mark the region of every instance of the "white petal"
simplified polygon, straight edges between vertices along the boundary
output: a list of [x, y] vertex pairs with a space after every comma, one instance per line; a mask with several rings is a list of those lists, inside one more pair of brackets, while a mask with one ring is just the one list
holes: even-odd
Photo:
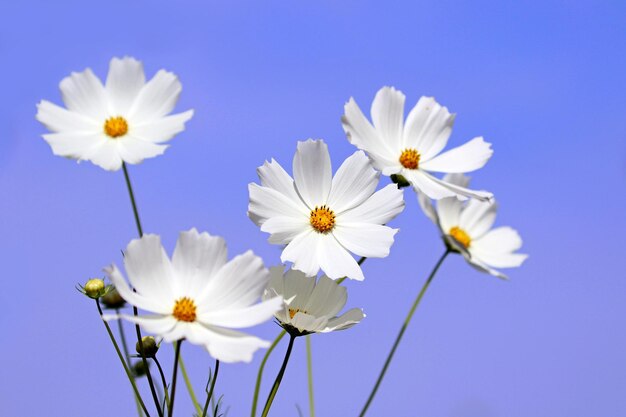
[[169, 145], [161, 145], [150, 142], [143, 139], [137, 138], [131, 135], [127, 135], [122, 138], [116, 139], [111, 139], [111, 141], [116, 141], [119, 156], [127, 163], [132, 164], [136, 164], [140, 163], [145, 159], [155, 157], [163, 154]]
[[109, 99], [109, 113], [115, 115], [123, 115], [127, 114], [137, 95], [145, 83], [145, 76], [142, 63], [131, 57], [126, 57], [122, 58], [113, 58], [110, 63], [109, 70], [106, 82], [106, 89]]
[[318, 242], [320, 234], [311, 229], [297, 236], [286, 246], [281, 255], [281, 262], [293, 262], [292, 268], [301, 271], [308, 276], [313, 276], [317, 274], [320, 268], [317, 257], [318, 247]]
[[81, 158], [88, 160], [106, 170], [111, 171], [116, 171], [121, 168], [123, 161], [122, 157], [121, 157], [118, 144], [113, 140], [104, 136], [103, 136], [101, 141], [97, 145], [90, 148]]
[[357, 280], [362, 281], [364, 278], [361, 268], [352, 256], [336, 239], [331, 233], [324, 235], [319, 235], [317, 258], [320, 267], [329, 278], [336, 279], [346, 277]]
[[250, 183], [248, 187], [250, 199], [248, 209], [248, 215], [256, 224], [260, 226], [269, 218], [279, 216], [289, 217], [297, 219], [300, 218], [309, 219], [310, 211], [301, 199], [293, 200], [287, 196], [271, 188], [260, 186], [254, 183]]
[[262, 186], [271, 188], [285, 195], [291, 200], [296, 201], [300, 200], [300, 198], [297, 194], [294, 180], [282, 167], [279, 163], [272, 159], [271, 162], [265, 162], [263, 166], [256, 169]]
[[293, 162], [293, 173], [297, 191], [309, 208], [311, 210], [318, 206], [326, 204], [331, 187], [332, 179], [332, 171], [330, 158], [327, 145], [321, 140], [314, 140], [310, 139], [303, 142], [298, 142], [297, 149]]
[[103, 269], [106, 274], [124, 300], [125, 300], [130, 304], [143, 310], [161, 314], [171, 314], [172, 305], [165, 304], [156, 299], [152, 299], [143, 294], [136, 293], [130, 288], [116, 265], [112, 265]]
[[225, 309], [207, 312], [199, 315], [198, 320], [206, 325], [213, 325], [231, 328], [240, 328], [253, 326], [266, 321], [273, 317], [274, 313], [283, 307], [284, 301], [282, 297], [276, 297], [247, 307], [234, 309]]
[[182, 90], [182, 87], [177, 77], [173, 73], [163, 70], [159, 70], [155, 76], [143, 86], [136, 98], [129, 112], [129, 117], [135, 125], [161, 118], [171, 112], [174, 108]]
[[[419, 185], [423, 187], [424, 193], [426, 188], [433, 192], [433, 196], [430, 198], [438, 199], [451, 196], [456, 196], [459, 200], [464, 200], [469, 197], [484, 201], [487, 201], [494, 197], [491, 192], [473, 190], [449, 183], [439, 179], [422, 170], [417, 170], [412, 172], [419, 174], [412, 177], [414, 180], [416, 176], [422, 178], [419, 180], [423, 182]], [[439, 195], [439, 197], [435, 197], [435, 195]]]
[[161, 244], [161, 240], [158, 235], [150, 234], [145, 234], [142, 238], [132, 240], [128, 245], [124, 253], [124, 264], [131, 284], [137, 291], [141, 295], [161, 303], [166, 304], [170, 303], [173, 307], [173, 301], [180, 295], [179, 290], [179, 286], [174, 277], [170, 261]]
[[403, 173], [404, 177], [410, 182], [416, 192], [420, 192], [432, 199], [437, 200], [447, 197], [457, 196], [455, 192], [437, 182], [435, 178], [423, 171], [418, 169], [419, 170], [404, 170]]
[[446, 145], [454, 123], [455, 115], [449, 113], [448, 109], [442, 106], [431, 97], [421, 97], [415, 107], [412, 109], [407, 118], [404, 130], [404, 147], [417, 150], [420, 154], [422, 161], [430, 159], [441, 151]]
[[439, 219], [436, 211], [432, 203], [430, 198], [420, 191], [416, 193], [418, 200], [419, 204], [421, 208], [424, 213], [434, 224], [439, 226]]
[[308, 277], [301, 271], [290, 269], [285, 275], [283, 279], [284, 283], [284, 288], [282, 293], [284, 300], [290, 300], [288, 308], [303, 310], [312, 293], [316, 283], [315, 277]]
[[227, 249], [225, 241], [220, 237], [216, 236], [212, 236], [205, 232], [199, 234], [196, 228], [180, 233], [172, 259], [172, 266], [180, 282], [181, 292], [189, 296], [194, 296], [200, 293], [221, 267], [225, 265], [227, 261]]
[[481, 251], [481, 252], [500, 253], [506, 253], [513, 252], [521, 248], [522, 244], [522, 239], [516, 230], [510, 227], [499, 227], [490, 231], [480, 238], [472, 242], [472, 247]]
[[106, 91], [100, 80], [94, 74], [89, 68], [80, 73], [73, 72], [70, 76], [63, 79], [60, 84], [60, 88], [63, 101], [69, 110], [76, 112], [97, 120], [105, 121], [108, 115], [108, 103]]
[[43, 134], [43, 138], [50, 146], [54, 154], [60, 156], [78, 160], [86, 160], [99, 147], [106, 143], [106, 139], [103, 133], [84, 133], [64, 132], [62, 133]]
[[382, 140], [374, 128], [363, 114], [352, 97], [344, 106], [344, 116], [342, 116], [342, 125], [349, 141], [360, 149], [365, 151], [371, 159], [376, 169], [380, 171], [393, 168], [398, 172], [401, 168], [401, 164], [399, 163], [400, 149], [390, 149], [388, 144]]
[[297, 218], [284, 216], [277, 216], [269, 219], [264, 222], [261, 227], [261, 231], [266, 232], [271, 234], [268, 241], [273, 244], [287, 244], [292, 241], [295, 237], [304, 232], [311, 229], [309, 220], [303, 216]]
[[334, 281], [326, 276], [322, 276], [317, 283], [312, 292], [304, 309], [306, 313], [316, 317], [326, 316], [331, 317], [336, 315], [344, 307], [347, 300], [347, 291], [345, 287], [339, 285]]
[[507, 275], [491, 267], [485, 263], [476, 256], [472, 256], [468, 254], [463, 254], [463, 255], [470, 266], [481, 272], [486, 273], [504, 280], [508, 280]]
[[223, 266], [206, 286], [203, 292], [196, 297], [199, 312], [216, 311], [222, 309], [233, 309], [247, 307], [259, 299], [269, 280], [269, 272], [264, 266], [262, 260], [251, 251], [237, 256]]
[[389, 184], [374, 194], [358, 206], [341, 214], [337, 218], [337, 222], [359, 223], [386, 224], [398, 215], [404, 208], [403, 192], [394, 184]]
[[455, 185], [465, 188], [469, 188], [470, 177], [465, 175], [462, 173], [448, 173], [443, 177], [443, 181]]
[[177, 324], [177, 320], [170, 315], [138, 316], [127, 314], [120, 314], [119, 317], [127, 321], [137, 324], [145, 331], [149, 333], [163, 337], [165, 337], [170, 334]]
[[268, 347], [270, 343], [251, 335], [237, 331], [222, 328], [213, 326], [194, 326], [194, 333], [189, 339], [192, 343], [203, 344], [210, 354], [215, 358], [225, 363], [242, 362], [250, 362], [254, 352], [260, 348]]
[[326, 328], [320, 332], [328, 332], [338, 330], [343, 330], [351, 327], [360, 322], [365, 316], [362, 310], [358, 308], [353, 308], [342, 315], [338, 317], [332, 319], [328, 321]]
[[426, 171], [453, 173], [461, 173], [474, 171], [484, 166], [493, 153], [490, 143], [485, 142], [481, 136], [473, 139], [465, 144], [440, 154], [429, 160], [424, 159], [424, 162], [420, 162], [420, 168]]
[[437, 204], [437, 210], [442, 232], [447, 235], [452, 227], [459, 227], [469, 234], [469, 231], [462, 226], [461, 218], [461, 214], [463, 210], [463, 202], [458, 200], [456, 197], [449, 197], [438, 200]]
[[297, 312], [291, 320], [291, 325], [295, 327], [301, 331], [316, 332], [326, 327], [329, 317], [326, 316], [318, 317], [308, 314], [301, 312]]
[[405, 97], [404, 94], [392, 87], [383, 87], [377, 93], [372, 104], [371, 112], [373, 123], [379, 136], [388, 144], [388, 148], [398, 150], [402, 150], [402, 139]]
[[130, 133], [134, 136], [145, 140], [151, 142], [159, 143], [167, 141], [171, 139], [177, 134], [185, 130], [185, 123], [192, 118], [194, 111], [190, 110], [185, 112], [172, 115], [137, 124], [132, 124], [130, 128]]
[[389, 255], [390, 248], [394, 241], [394, 236], [398, 231], [398, 229], [393, 229], [387, 226], [364, 223], [341, 223], [336, 226], [332, 233], [343, 247], [355, 254], [362, 257], [383, 258]]
[[332, 181], [332, 186], [328, 200], [328, 206], [337, 214], [355, 207], [359, 205], [373, 194], [378, 184], [379, 174], [372, 166], [370, 161], [362, 151], [358, 151], [345, 160], [336, 173]]
[[492, 226], [495, 221], [497, 209], [495, 202], [483, 202], [479, 200], [471, 200], [460, 215], [459, 226], [469, 234], [473, 240], [477, 239], [484, 235]]
[[88, 134], [94, 134], [103, 133], [103, 124], [89, 117], [77, 112], [70, 111], [45, 100], [37, 104], [38, 111], [36, 117], [37, 120], [42, 123], [45, 127], [54, 132], [66, 132]]

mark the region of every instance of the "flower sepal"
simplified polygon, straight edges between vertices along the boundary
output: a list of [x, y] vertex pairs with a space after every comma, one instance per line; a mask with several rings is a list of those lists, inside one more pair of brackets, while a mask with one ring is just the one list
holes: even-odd
[[393, 174], [389, 176], [391, 177], [390, 178], [393, 183], [397, 184], [398, 189], [400, 189], [411, 186], [411, 184], [403, 175], [399, 174]]

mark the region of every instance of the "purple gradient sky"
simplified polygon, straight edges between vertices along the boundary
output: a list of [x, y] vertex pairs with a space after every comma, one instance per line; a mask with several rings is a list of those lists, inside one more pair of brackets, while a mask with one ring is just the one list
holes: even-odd
[[[134, 410], [130, 389], [92, 304], [76, 293], [73, 285], [99, 273], [104, 264], [121, 261], [120, 251], [136, 234], [121, 171], [113, 173], [53, 156], [40, 136], [45, 130], [34, 119], [35, 105], [42, 97], [60, 103], [58, 82], [70, 72], [90, 67], [104, 79], [111, 56], [131, 55], [143, 60], [149, 77], [163, 67], [178, 73], [184, 87], [178, 110], [196, 109], [195, 116], [164, 156], [131, 168], [145, 230], [161, 234], [170, 251], [180, 231], [193, 227], [226, 237], [232, 256], [251, 248], [270, 265], [278, 263], [279, 249], [266, 243], [266, 237], [246, 216], [248, 183], [256, 180], [255, 168], [271, 156], [289, 168], [298, 139], [323, 138], [328, 141], [335, 168], [354, 151], [339, 125], [343, 104], [351, 95], [366, 108], [381, 85], [392, 85], [404, 91], [411, 106], [422, 95], [432, 95], [459, 115], [450, 143], [453, 147], [481, 134], [494, 145], [495, 155], [484, 169], [473, 175], [475, 186], [493, 191], [500, 202], [498, 224], [518, 228], [530, 257], [523, 268], [510, 271], [511, 282], [503, 282], [470, 269], [459, 256], [446, 261], [415, 317], [368, 416], [485, 417], [617, 417], [626, 415], [626, 292], [624, 242], [626, 199], [626, 4], [617, 1], [421, 2], [326, 1], [304, 2], [120, 1], [26, 1], [0, 2], [0, 49], [2, 82], [0, 160], [0, 250], [3, 262], [0, 326], [0, 403], [2, 416], [133, 416]], [[393, 223], [401, 229], [389, 258], [364, 263], [365, 283], [349, 282], [349, 307], [362, 306], [369, 317], [350, 331], [313, 337], [318, 417], [355, 416], [365, 400], [411, 301], [443, 248], [434, 227], [420, 212], [414, 193], [406, 191], [407, 210]], [[217, 388], [231, 407], [230, 417], [247, 416], [260, 353], [251, 365], [223, 366]], [[295, 403], [307, 410], [304, 339], [298, 341], [272, 416], [297, 416]], [[211, 360], [201, 349], [187, 344], [183, 350], [198, 391], [202, 389]], [[285, 348], [282, 344], [270, 362], [262, 395], [264, 401]], [[191, 405], [183, 388], [177, 396], [176, 415], [191, 415]], [[252, 331], [269, 339], [278, 332], [270, 322]]]

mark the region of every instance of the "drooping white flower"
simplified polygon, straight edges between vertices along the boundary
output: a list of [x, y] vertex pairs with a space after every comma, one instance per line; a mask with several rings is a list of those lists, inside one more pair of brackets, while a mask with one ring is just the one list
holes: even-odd
[[[522, 245], [522, 240], [517, 231], [509, 227], [491, 228], [495, 220], [497, 208], [495, 201], [485, 202], [474, 200], [464, 203], [453, 197], [439, 200], [435, 209], [428, 197], [420, 193], [418, 197], [420, 205], [425, 213], [439, 228], [448, 247], [462, 254], [470, 264], [479, 270], [501, 278], [508, 278], [504, 274], [493, 268], [507, 268], [520, 266], [528, 255], [515, 253]], [[461, 174], [448, 174], [443, 180], [459, 186], [467, 187], [469, 178]]]
[[270, 233], [269, 243], [287, 245], [281, 255], [281, 262], [293, 262], [293, 267], [309, 276], [317, 275], [320, 268], [331, 278], [336, 279], [346, 276], [360, 281], [364, 278], [360, 267], [350, 253], [365, 257], [387, 257], [397, 230], [384, 225], [390, 221], [404, 209], [403, 192], [391, 184], [376, 192], [379, 176], [363, 152], [357, 152], [345, 160], [333, 178], [330, 158], [326, 144], [321, 140], [309, 140], [298, 143], [293, 163], [294, 179], [275, 161], [267, 162], [257, 170], [262, 185], [251, 183], [249, 187], [250, 199], [248, 215], [265, 232]]
[[263, 297], [269, 299], [278, 295], [285, 300], [284, 308], [274, 314], [282, 327], [292, 334], [299, 335], [314, 333], [323, 333], [346, 329], [360, 322], [365, 316], [360, 308], [354, 308], [337, 317], [338, 313], [343, 309], [347, 300], [347, 289], [326, 276], [320, 277], [316, 284], [316, 277], [308, 277], [300, 271], [292, 269], [283, 274], [284, 266], [270, 268], [270, 281]]
[[106, 319], [122, 318], [138, 324], [148, 332], [160, 336], [167, 342], [185, 339], [192, 343], [204, 346], [213, 357], [223, 362], [251, 361], [253, 353], [260, 347], [267, 347], [269, 343], [256, 337], [232, 329], [252, 326], [268, 320], [282, 305], [282, 300], [278, 297], [254, 304], [264, 292], [269, 279], [269, 271], [265, 268], [261, 259], [249, 251], [227, 262], [227, 249], [223, 239], [193, 230], [181, 232], [171, 262], [165, 252], [158, 235], [145, 235], [130, 242], [125, 252], [124, 262], [130, 283], [136, 292], [131, 289], [117, 267], [113, 265], [104, 269], [122, 297], [129, 303], [152, 315], [135, 315], [105, 316]]
[[417, 192], [422, 192], [434, 199], [455, 196], [461, 199], [468, 197], [487, 200], [493, 196], [489, 192], [474, 191], [436, 178], [430, 172], [455, 173], [463, 173], [473, 171], [483, 167], [492, 154], [491, 145], [479, 137], [475, 138], [461, 146], [442, 153], [450, 135], [455, 117], [431, 97], [421, 97], [404, 122], [405, 95], [392, 87], [383, 87], [377, 93], [371, 107], [372, 125], [366, 118], [352, 97], [345, 105], [342, 120], [343, 127], [350, 142], [367, 153], [376, 168], [386, 175], [400, 175], [406, 179]]
[[119, 170], [123, 162], [134, 164], [163, 153], [168, 146], [160, 143], [168, 141], [185, 128], [185, 124], [193, 115], [193, 110], [173, 115], [168, 115], [174, 108], [182, 88], [177, 78], [173, 73], [161, 70], [150, 80], [146, 82], [142, 63], [130, 57], [112, 58], [105, 86], [89, 68], [79, 73], [73, 73], [61, 81], [60, 88], [66, 109], [43, 99], [39, 104], [36, 118], [52, 132], [42, 136], [51, 147], [54, 154], [77, 160], [88, 160], [109, 171]]

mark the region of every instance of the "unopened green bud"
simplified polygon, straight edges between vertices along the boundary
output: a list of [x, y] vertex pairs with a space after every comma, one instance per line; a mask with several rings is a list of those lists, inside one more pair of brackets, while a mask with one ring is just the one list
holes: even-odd
[[136, 349], [137, 353], [141, 355], [142, 353], [141, 348], [142, 344], [143, 346], [144, 357], [151, 358], [155, 357], [159, 347], [154, 337], [150, 336], [144, 336], [142, 338], [141, 345], [138, 341], [136, 344]]
[[134, 364], [131, 369], [131, 371], [134, 377], [138, 378], [146, 375], [149, 369], [150, 363], [151, 362], [145, 362], [148, 366], [148, 368], [145, 367], [143, 360], [140, 360]]
[[122, 308], [125, 304], [125, 300], [121, 296], [118, 291], [113, 287], [112, 289], [103, 296], [102, 295], [101, 301], [106, 308], [113, 309], [117, 309]]
[[98, 278], [94, 278], [89, 280], [88, 280], [84, 287], [83, 287], [85, 295], [93, 299], [96, 299], [100, 297], [105, 294], [106, 288], [105, 284], [103, 280]]

